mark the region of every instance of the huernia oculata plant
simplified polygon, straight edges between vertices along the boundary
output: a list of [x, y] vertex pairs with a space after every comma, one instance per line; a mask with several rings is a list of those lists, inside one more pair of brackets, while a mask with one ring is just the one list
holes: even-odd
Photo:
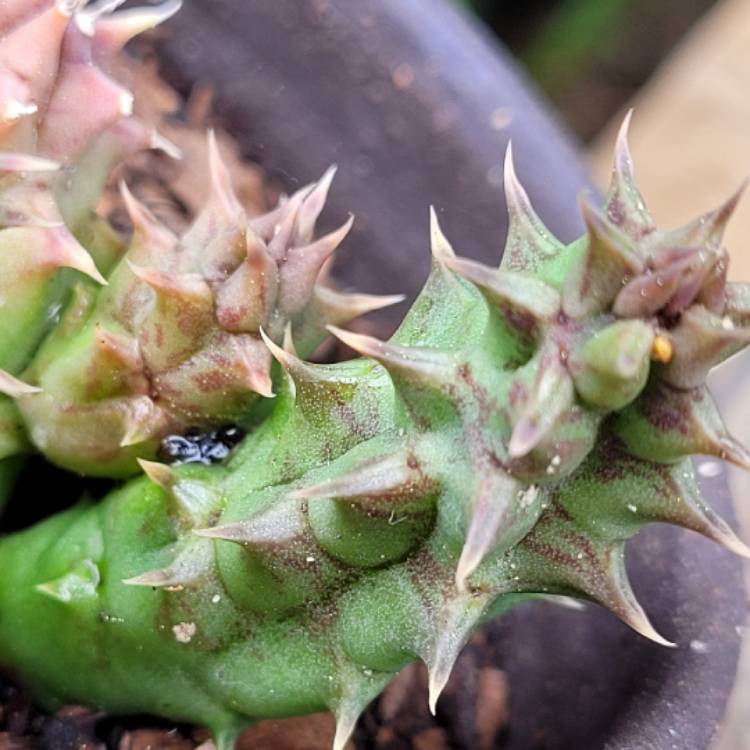
[[[0, 15], [2, 27], [16, 29], [0, 42], [0, 92], [6, 116], [1, 246], [9, 294], [3, 301], [5, 456], [34, 447], [56, 464], [86, 474], [123, 478], [143, 470], [97, 504], [83, 504], [0, 542], [0, 662], [17, 670], [43, 704], [84, 702], [112, 712], [148, 712], [207, 725], [223, 748], [252, 720], [329, 709], [338, 717], [334, 748], [342, 749], [361, 711], [404, 665], [417, 658], [428, 664], [433, 707], [472, 628], [538, 593], [574, 596], [602, 604], [640, 633], [663, 644], [630, 589], [623, 562], [624, 543], [648, 522], [663, 521], [697, 531], [744, 556], [748, 550], [702, 500], [689, 457], [698, 452], [748, 466], [746, 451], [728, 435], [704, 383], [707, 372], [750, 341], [750, 285], [729, 283], [722, 233], [738, 197], [676, 231], [657, 230], [635, 184], [624, 125], [617, 142], [612, 183], [603, 209], [581, 202], [586, 234], [565, 246], [542, 225], [515, 175], [509, 149], [504, 172], [510, 228], [499, 269], [457, 257], [431, 213], [432, 272], [421, 294], [390, 342], [344, 331], [338, 325], [394, 299], [339, 294], [316, 282], [321, 266], [343, 239], [349, 226], [316, 240], [313, 232], [334, 173], [297, 192], [264, 217], [246, 217], [213, 143], [209, 143], [212, 196], [187, 233], [177, 238], [122, 186], [134, 231], [126, 244], [92, 213], [94, 198], [113, 162], [131, 149], [116, 134], [127, 128], [140, 133], [139, 148], [155, 138], [120, 109], [101, 126], [82, 111], [63, 120], [72, 145], [41, 137], [55, 112], [54, 86], [28, 92], [13, 77], [13, 34], [27, 34], [48, 50], [47, 23], [58, 29], [60, 71], [68, 48], [101, 58], [172, 7], [110, 14], [117, 1], [92, 8], [38, 1], [33, 12], [12, 8]], [[211, 428], [229, 422], [253, 427], [225, 464], [168, 466], [153, 460], [162, 437], [192, 427]], [[304, 361], [327, 328], [362, 357], [331, 366]], [[70, 266], [91, 277], [51, 287], [57, 266]], [[77, 165], [62, 185], [54, 161]], [[273, 410], [260, 422], [255, 408], [270, 398]], [[63, 300], [62, 315], [49, 323], [47, 309]], [[28, 126], [40, 137], [34, 142], [20, 138]]]

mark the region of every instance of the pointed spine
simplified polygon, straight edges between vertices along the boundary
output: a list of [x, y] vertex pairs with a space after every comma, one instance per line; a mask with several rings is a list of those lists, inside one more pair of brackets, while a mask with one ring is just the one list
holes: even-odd
[[555, 344], [550, 344], [540, 351], [534, 380], [515, 421], [508, 446], [508, 452], [511, 458], [519, 458], [528, 454], [548, 437], [561, 417], [570, 409], [574, 401], [574, 387], [572, 378], [561, 361], [560, 351]]
[[561, 302], [559, 291], [534, 277], [511, 271], [493, 269], [478, 262], [452, 256], [444, 261], [446, 267], [463, 278], [477, 286], [490, 305], [497, 306], [510, 326], [522, 333], [532, 333], [542, 326], [550, 323], [559, 315]]
[[91, 255], [75, 239], [65, 227], [47, 229], [46, 237], [48, 250], [46, 264], [50, 269], [69, 268], [76, 270], [92, 279], [105, 287], [108, 282], [98, 270]]
[[726, 228], [738, 205], [748, 185], [748, 179], [745, 179], [728, 199], [716, 208], [702, 215], [685, 225], [677, 229], [666, 232], [665, 242], [667, 242], [672, 246], [683, 246], [690, 245], [701, 246], [712, 249], [718, 249], [722, 242]]
[[297, 219], [296, 234], [296, 241], [300, 244], [309, 244], [312, 240], [317, 220], [325, 206], [330, 188], [337, 172], [337, 165], [332, 165], [326, 171], [312, 190], [302, 202]]
[[258, 552], [273, 555], [280, 554], [285, 547], [289, 551], [293, 551], [295, 541], [303, 539], [307, 531], [307, 527], [303, 514], [299, 512], [298, 502], [281, 502], [275, 503], [246, 520], [228, 523], [212, 527], [192, 529], [194, 535], [204, 538], [228, 542], [250, 548]]
[[629, 238], [600, 212], [585, 200], [581, 200], [580, 205], [583, 218], [587, 229], [585, 250], [568, 277], [563, 295], [563, 309], [571, 318], [580, 318], [602, 312], [608, 309], [625, 282], [643, 271], [643, 264]]
[[613, 432], [623, 440], [628, 451], [633, 455], [646, 460], [661, 462], [672, 462], [693, 454], [712, 455], [735, 464], [746, 469], [750, 469], [750, 453], [730, 435], [708, 390], [703, 386], [687, 391], [675, 389], [666, 384], [654, 382], [640, 398], [617, 415], [612, 424]]
[[328, 324], [339, 326], [347, 323], [363, 315], [403, 302], [406, 297], [402, 294], [388, 295], [377, 295], [341, 292], [317, 283], [313, 291], [313, 307], [322, 319]]
[[439, 266], [443, 266], [445, 261], [455, 257], [455, 253], [449, 241], [443, 232], [439, 222], [435, 208], [431, 205], [430, 210], [430, 233], [431, 251], [433, 262]]
[[213, 560], [213, 554], [209, 544], [197, 542], [190, 545], [178, 555], [172, 563], [165, 568], [153, 570], [122, 580], [123, 584], [127, 585], [169, 590], [180, 590], [184, 588], [198, 585], [208, 571]]
[[0, 370], [0, 392], [14, 399], [43, 392], [41, 388], [25, 383], [4, 370]]
[[[520, 576], [513, 576], [514, 587], [520, 591], [569, 594], [575, 592], [577, 596], [593, 601], [608, 609], [631, 628], [646, 638], [664, 646], [675, 646], [657, 632], [634, 595], [625, 570], [624, 559], [624, 543], [591, 536], [577, 528], [563, 509], [556, 506], [520, 543], [523, 552], [529, 551], [542, 562], [543, 572], [534, 574], [539, 578], [524, 579]], [[532, 561], [524, 560], [516, 564], [516, 572], [536, 567]]]
[[338, 248], [349, 233], [354, 223], [354, 217], [350, 216], [348, 220], [338, 229], [307, 245], [293, 247], [289, 249], [279, 270], [279, 310], [286, 318], [299, 314], [308, 303], [316, 280], [324, 263]]
[[504, 182], [505, 198], [508, 214], [508, 231], [500, 269], [511, 271], [538, 271], [542, 265], [560, 252], [563, 246], [549, 231], [534, 210], [527, 194], [517, 177], [514, 165], [511, 142], [509, 142], [506, 153], [504, 167]]
[[359, 354], [376, 360], [393, 375], [406, 381], [438, 388], [442, 388], [453, 376], [454, 366], [450, 355], [435, 349], [401, 346], [382, 341], [372, 337], [343, 330], [331, 325], [326, 328], [339, 340]]
[[729, 357], [742, 349], [750, 343], [750, 328], [735, 326], [730, 315], [718, 316], [699, 306], [694, 306], [686, 310], [682, 315], [679, 322], [668, 334], [673, 350], [673, 355], [668, 364], [659, 367], [659, 374], [662, 379], [674, 387], [685, 390], [698, 387], [704, 383], [709, 371]]
[[136, 199], [124, 181], [120, 181], [119, 189], [129, 217], [133, 227], [133, 234], [129, 256], [130, 262], [154, 262], [163, 263], [165, 258], [170, 258], [176, 249], [177, 241], [176, 236], [162, 224], [145, 205]]
[[248, 228], [246, 257], [228, 279], [222, 283], [216, 294], [216, 315], [219, 322], [227, 331], [257, 333], [261, 326], [267, 325], [276, 304], [279, 284], [279, 274], [276, 264], [267, 252], [264, 243]]
[[456, 594], [445, 599], [436, 609], [432, 635], [428, 642], [426, 651], [421, 655], [427, 666], [429, 675], [428, 684], [429, 693], [428, 700], [430, 712], [435, 715], [438, 700], [448, 681], [454, 665], [471, 632], [481, 617], [491, 597], [485, 594]]
[[435, 483], [426, 475], [421, 461], [413, 450], [407, 448], [396, 452], [378, 457], [357, 465], [345, 473], [332, 479], [298, 489], [292, 492], [290, 498], [297, 500], [313, 501], [324, 499], [338, 499], [365, 509], [394, 504], [403, 507], [407, 506], [428, 496], [434, 491]]
[[85, 33], [94, 37], [94, 54], [105, 60], [119, 51], [132, 39], [143, 32], [153, 29], [173, 16], [182, 7], [182, 0], [165, 0], [156, 6], [133, 8], [111, 15], [107, 5], [78, 13], [77, 18], [79, 25]]
[[639, 238], [654, 231], [655, 225], [635, 181], [632, 157], [628, 143], [628, 133], [633, 113], [631, 109], [626, 115], [619, 130], [616, 142], [612, 176], [605, 207], [609, 220], [629, 236], [635, 238]]
[[457, 567], [455, 579], [457, 589], [462, 594], [467, 592], [467, 580], [490, 553], [499, 554], [515, 545], [535, 524], [542, 510], [542, 492], [533, 485], [527, 488], [503, 470], [487, 466], [479, 468], [477, 484], [469, 513], [470, 517], [466, 540]]

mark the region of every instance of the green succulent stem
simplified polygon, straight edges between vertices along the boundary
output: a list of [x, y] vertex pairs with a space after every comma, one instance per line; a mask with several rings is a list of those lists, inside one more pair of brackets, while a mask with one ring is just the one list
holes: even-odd
[[[422, 292], [393, 338], [388, 342], [330, 327], [331, 332], [363, 356], [337, 365], [315, 365], [299, 358], [288, 335], [282, 347], [261, 329], [260, 336], [273, 359], [274, 408], [221, 466], [176, 466], [140, 461], [146, 476], [128, 481], [98, 504], [86, 503], [0, 542], [0, 661], [21, 673], [38, 699], [49, 707], [80, 701], [114, 713], [149, 712], [206, 725], [227, 748], [240, 728], [254, 720], [331, 709], [337, 716], [336, 750], [342, 749], [359, 714], [405, 664], [420, 658], [429, 666], [432, 709], [472, 628], [521, 601], [541, 595], [574, 596], [602, 604], [647, 638], [670, 645], [651, 625], [627, 582], [624, 543], [649, 522], [669, 522], [699, 532], [743, 556], [749, 551], [704, 502], [687, 456], [698, 451], [743, 463], [745, 454], [726, 432], [707, 392], [692, 385], [696, 375], [745, 342], [745, 288], [728, 286], [716, 265], [721, 254], [710, 219], [665, 234], [652, 227], [633, 182], [623, 134], [618, 145], [614, 183], [603, 212], [585, 205], [586, 236], [564, 247], [541, 226], [508, 161], [505, 173], [511, 224], [505, 258], [498, 270], [456, 257], [432, 214], [433, 270]], [[680, 325], [693, 325], [691, 315], [700, 318], [704, 346], [682, 346]], [[675, 252], [675, 236], [697, 241], [695, 253]]]

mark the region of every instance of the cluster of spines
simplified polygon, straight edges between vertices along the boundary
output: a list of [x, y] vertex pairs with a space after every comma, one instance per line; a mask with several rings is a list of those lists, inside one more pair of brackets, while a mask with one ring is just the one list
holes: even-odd
[[[173, 145], [133, 115], [133, 95], [105, 71], [128, 40], [167, 19], [180, 7], [180, 0], [168, 0], [160, 5], [113, 13], [122, 2], [100, 2], [94, 5], [70, 0], [8, 0], [0, 11], [0, 250], [2, 257], [0, 348], [0, 391], [14, 398], [36, 392], [19, 378], [65, 300], [70, 286], [81, 273], [99, 285], [123, 249], [117, 233], [94, 211], [102, 187], [114, 165], [137, 151], [155, 147], [177, 157], [179, 153]], [[1, 456], [29, 451], [30, 445], [13, 404], [0, 396], [3, 438]]]
[[326, 323], [344, 323], [363, 313], [400, 301], [402, 297], [339, 293], [316, 282], [321, 270], [351, 228], [351, 217], [341, 228], [317, 240], [312, 236], [336, 169], [329, 169], [320, 181], [299, 190], [269, 213], [253, 218], [247, 217], [235, 194], [212, 133], [208, 147], [211, 194], [205, 207], [182, 238], [173, 234], [122, 185], [120, 190], [134, 228], [129, 247], [110, 275], [107, 287], [95, 294], [81, 285], [58, 323], [23, 376], [26, 384], [10, 380], [4, 392], [15, 398], [34, 445], [57, 464], [85, 473], [123, 476], [137, 471], [136, 457], [153, 457], [162, 438], [190, 427], [206, 427], [245, 419], [258, 396], [271, 398], [270, 353], [259, 337], [262, 327], [279, 340], [288, 321], [296, 322], [301, 344], [308, 352], [323, 338]]
[[[618, 140], [612, 188], [603, 214], [585, 205], [586, 236], [566, 249], [544, 228], [514, 174], [510, 153], [506, 162], [506, 191], [510, 224], [503, 263], [498, 270], [456, 257], [432, 213], [433, 285], [479, 292], [503, 330], [522, 354], [499, 363], [508, 375], [497, 397], [505, 406], [477, 427], [477, 399], [495, 408], [497, 402], [472, 379], [473, 361], [466, 351], [400, 342], [409, 332], [387, 342], [329, 327], [342, 342], [384, 368], [408, 416], [405, 429], [378, 436], [379, 420], [316, 480], [304, 474], [279, 490], [270, 504], [252, 517], [203, 528], [225, 502], [219, 489], [159, 464], [141, 462], [147, 476], [167, 493], [183, 539], [172, 565], [127, 579], [126, 583], [176, 592], [199, 585], [213, 561], [212, 543], [232, 543], [282, 574], [309, 559], [333, 560], [334, 580], [350, 580], [343, 572], [398, 568], [405, 557], [437, 570], [438, 582], [419, 604], [425, 616], [424, 633], [403, 648], [426, 661], [430, 670], [430, 704], [433, 709], [467, 635], [499, 596], [513, 594], [566, 594], [599, 602], [644, 636], [668, 644], [653, 628], [629, 586], [623, 562], [624, 542], [647, 522], [662, 521], [697, 531], [745, 557], [749, 552], [724, 522], [705, 506], [686, 456], [700, 452], [748, 466], [747, 454], [728, 434], [703, 384], [707, 370], [747, 343], [748, 295], [745, 285], [728, 284], [721, 234], [736, 199], [682, 229], [658, 233], [635, 186], [625, 135], [627, 122]], [[283, 348], [265, 331], [274, 321], [256, 318], [257, 332], [289, 378], [279, 393], [297, 409], [331, 419], [358, 378], [367, 386], [367, 375], [305, 362], [295, 352], [288, 315]], [[441, 453], [443, 436], [431, 431], [429, 394], [446, 401], [458, 417], [468, 455], [468, 483], [458, 489], [438, 461], [456, 448], [451, 444]], [[342, 658], [342, 695], [330, 703], [338, 718], [335, 748], [343, 748], [359, 713], [380, 688]], [[377, 558], [355, 549], [326, 527], [331, 508], [378, 539]], [[460, 497], [458, 514], [446, 519], [464, 539], [455, 553], [430, 548], [429, 535], [437, 514], [446, 514], [447, 496]], [[277, 607], [297, 606], [320, 587], [303, 585], [289, 598], [281, 591]]]
[[[4, 290], [4, 317], [15, 321], [4, 329], [1, 366], [17, 375], [42, 333], [48, 305], [56, 302], [47, 288], [59, 268], [72, 268], [104, 284], [103, 270], [116, 239], [104, 222], [91, 214], [102, 186], [113, 165], [135, 151], [153, 147], [175, 152], [171, 144], [132, 116], [133, 95], [104, 71], [125, 43], [137, 34], [162, 22], [179, 8], [180, 2], [173, 0], [151, 8], [139, 8], [112, 14], [120, 2], [102, 2], [90, 7], [83, 2], [40, 0], [6, 3], [0, 16], [0, 152], [0, 220], [5, 279], [12, 279]], [[93, 240], [91, 246], [83, 247], [80, 240]]]

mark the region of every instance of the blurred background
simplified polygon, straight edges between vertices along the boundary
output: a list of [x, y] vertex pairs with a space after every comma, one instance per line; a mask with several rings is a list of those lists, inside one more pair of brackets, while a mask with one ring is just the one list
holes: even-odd
[[[741, 0], [531, 0], [523, 3], [462, 0], [511, 49], [559, 111], [560, 116], [588, 148], [592, 172], [599, 186], [606, 186], [610, 168], [611, 149], [617, 127], [627, 108], [636, 108], [631, 142], [639, 183], [650, 208], [661, 226], [676, 225], [722, 201], [750, 174], [750, 1]], [[712, 376], [712, 386], [730, 428], [744, 443], [750, 444], [750, 357], [747, 353], [729, 361]], [[750, 641], [747, 634], [737, 683], [723, 731], [713, 750], [750, 750]], [[750, 278], [750, 197], [746, 196], [730, 226], [726, 242], [732, 256], [731, 274], [735, 279]], [[732, 470], [729, 477], [744, 540], [750, 540], [750, 480], [738, 470]]]

